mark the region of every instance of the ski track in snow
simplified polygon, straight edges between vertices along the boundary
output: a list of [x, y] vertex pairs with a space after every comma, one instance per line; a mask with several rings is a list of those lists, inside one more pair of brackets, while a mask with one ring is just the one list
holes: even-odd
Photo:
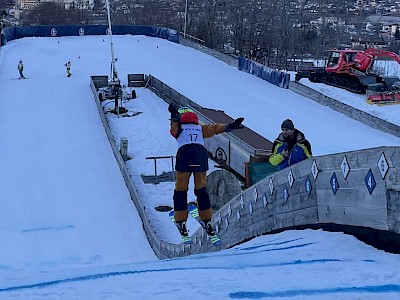
[[400, 285], [394, 285], [390, 284], [388, 285], [365, 286], [353, 287], [342, 287], [323, 289], [312, 289], [296, 290], [292, 290], [273, 292], [253, 292], [245, 291], [237, 292], [229, 294], [230, 298], [235, 299], [253, 299], [272, 298], [285, 297], [308, 296], [314, 296], [332, 294], [370, 293], [376, 294], [385, 293], [400, 292]]

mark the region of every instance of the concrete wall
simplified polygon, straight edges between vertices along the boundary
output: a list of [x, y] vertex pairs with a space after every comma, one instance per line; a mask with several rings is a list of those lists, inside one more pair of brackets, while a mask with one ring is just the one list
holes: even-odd
[[179, 44], [181, 44], [185, 46], [190, 47], [197, 50], [212, 56], [226, 63], [231, 66], [237, 68], [239, 64], [239, 58], [231, 55], [224, 54], [200, 44], [183, 37], [184, 36], [180, 35], [179, 42]]
[[294, 81], [290, 81], [289, 85], [289, 89], [301, 95], [317, 102], [324, 106], [328, 106], [334, 110], [346, 115], [347, 116], [363, 123], [371, 127], [398, 137], [400, 137], [400, 126], [394, 124], [379, 118], [363, 111], [359, 110], [339, 101], [329, 97], [298, 82]]
[[241, 182], [233, 173], [226, 170], [216, 170], [207, 175], [207, 189], [210, 199], [212, 209], [215, 211], [219, 210], [221, 208], [233, 198], [242, 192], [242, 188], [243, 184]]
[[[399, 167], [400, 163], [400, 147], [381, 147], [312, 158], [269, 176], [230, 201], [215, 214], [213, 220], [218, 226], [219, 233], [223, 241], [223, 248], [229, 247], [251, 237], [272, 231], [300, 225], [310, 225], [320, 223], [331, 223], [343, 225], [368, 227], [375, 229], [400, 233], [399, 203], [400, 179]], [[334, 185], [339, 188], [333, 190]], [[367, 188], [375, 186], [372, 190]], [[332, 180], [335, 173], [336, 179]]]

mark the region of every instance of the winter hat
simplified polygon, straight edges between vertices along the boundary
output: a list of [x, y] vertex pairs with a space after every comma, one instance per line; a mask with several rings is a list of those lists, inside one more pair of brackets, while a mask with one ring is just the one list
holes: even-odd
[[282, 131], [284, 129], [289, 129], [294, 130], [294, 126], [293, 122], [289, 119], [285, 119], [287, 120], [284, 120], [281, 126]]
[[182, 114], [181, 115], [181, 123], [184, 124], [198, 124], [198, 116], [193, 112], [186, 112]]

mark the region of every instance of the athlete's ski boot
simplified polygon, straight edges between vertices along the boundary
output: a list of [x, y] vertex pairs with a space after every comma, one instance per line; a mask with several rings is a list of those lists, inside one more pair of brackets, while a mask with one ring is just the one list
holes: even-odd
[[218, 235], [214, 229], [211, 224], [211, 221], [206, 222], [201, 220], [201, 225], [206, 232], [210, 239], [212, 243], [216, 246], [222, 245], [221, 244], [222, 242]]
[[206, 233], [210, 236], [216, 235], [216, 233], [211, 224], [211, 221], [206, 222], [202, 221], [201, 220], [201, 224], [204, 229], [205, 229]]
[[182, 237], [184, 236], [186, 237], [190, 236], [188, 234], [188, 231], [186, 227], [186, 221], [178, 221], [180, 222], [176, 222], [176, 225]]

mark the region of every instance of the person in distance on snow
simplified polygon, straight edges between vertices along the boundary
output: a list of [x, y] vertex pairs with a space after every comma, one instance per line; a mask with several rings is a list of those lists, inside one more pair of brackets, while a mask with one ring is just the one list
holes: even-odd
[[22, 60], [19, 60], [19, 62], [17, 68], [19, 72], [19, 79], [25, 79], [24, 75], [23, 74], [23, 70], [24, 66]]
[[65, 63], [65, 64], [67, 75], [67, 77], [70, 77], [72, 75], [70, 71], [71, 67], [71, 63], [69, 59], [67, 63]]
[[188, 235], [186, 227], [186, 222], [188, 215], [188, 210], [187, 195], [190, 176], [194, 174], [194, 193], [197, 198], [200, 219], [208, 235], [214, 235], [215, 232], [211, 224], [212, 211], [210, 203], [210, 199], [206, 189], [207, 178], [206, 173], [208, 169], [208, 154], [203, 142], [203, 138], [209, 138], [217, 134], [243, 128], [245, 127], [241, 124], [245, 118], [239, 118], [228, 124], [220, 124], [200, 125], [196, 114], [190, 107], [183, 107], [179, 108], [171, 102], [168, 109], [171, 114], [170, 134], [178, 141], [178, 148], [175, 167], [176, 173], [176, 177], [175, 188], [173, 197], [174, 207], [174, 215], [175, 221], [182, 235]]
[[295, 128], [293, 123], [289, 118], [283, 121], [281, 127], [282, 131], [279, 135], [275, 140], [272, 147], [273, 151], [272, 155], [270, 156], [269, 161], [273, 166], [278, 166], [279, 171], [289, 166], [297, 163], [305, 159], [309, 158], [312, 154], [311, 145], [302, 132]]

